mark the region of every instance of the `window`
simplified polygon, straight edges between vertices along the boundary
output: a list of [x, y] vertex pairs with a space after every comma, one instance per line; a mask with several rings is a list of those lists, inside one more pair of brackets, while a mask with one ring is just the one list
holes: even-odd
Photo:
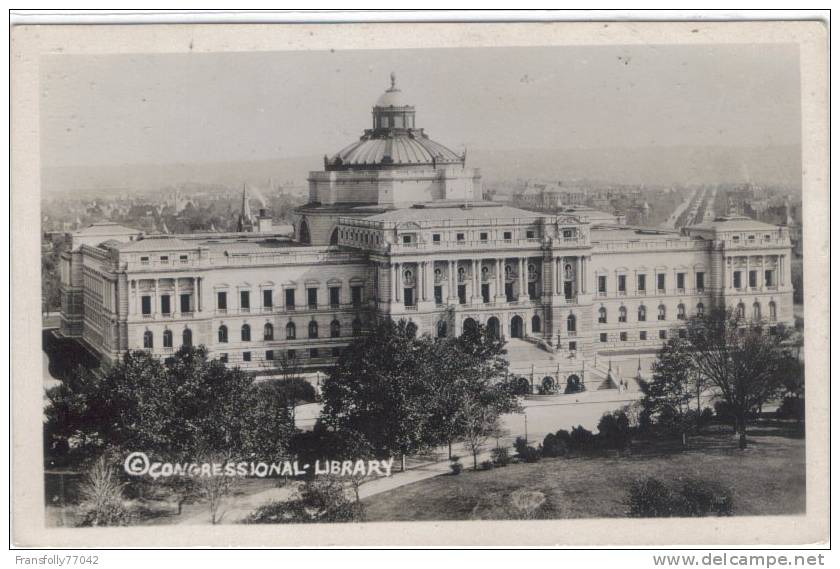
[[749, 287], [754, 290], [757, 286], [757, 271], [753, 270], [749, 270], [748, 277]]
[[359, 285], [351, 286], [351, 301], [354, 307], [361, 306], [362, 302], [363, 292], [363, 286]]
[[607, 277], [604, 275], [598, 275], [598, 293], [601, 295], [606, 295], [607, 291]]
[[659, 330], [659, 339], [663, 340], [667, 339], [667, 331], [665, 330]]
[[141, 264], [146, 265], [148, 265], [150, 261], [148, 256], [141, 256], [140, 258]]
[[434, 244], [440, 244], [441, 240], [441, 235], [437, 233], [436, 233], [432, 235], [432, 240]]
[[456, 236], [456, 240], [459, 242], [464, 242], [465, 240], [465, 234], [463, 233], [457, 233]]
[[151, 296], [141, 296], [141, 310], [143, 315], [150, 315], [152, 311], [151, 306]]
[[249, 325], [247, 324], [243, 324], [241, 328], [241, 341], [245, 342], [246, 341], [250, 341], [251, 339], [251, 329]]
[[296, 339], [296, 328], [294, 323], [293, 322], [289, 322], [286, 326], [286, 339], [290, 339], [291, 340]]
[[244, 363], [245, 362], [250, 362], [251, 360], [251, 352], [249, 351], [247, 351], [242, 353]]
[[642, 274], [638, 275], [637, 276], [637, 291], [643, 295], [646, 291], [646, 275]]
[[685, 305], [681, 303], [680, 303], [677, 308], [677, 319], [681, 320], [685, 320], [686, 318]]
[[313, 320], [309, 322], [308, 329], [308, 337], [312, 339], [314, 338], [318, 338], [318, 326], [317, 322]]
[[505, 231], [503, 234], [503, 239], [507, 241], [510, 241], [512, 238], [512, 232], [509, 231]]
[[761, 308], [760, 304], [756, 301], [753, 305], [753, 320], [757, 321], [761, 319]]
[[642, 322], [646, 321], [646, 307], [641, 305], [638, 309], [638, 321]]
[[331, 322], [330, 327], [330, 335], [332, 338], [336, 338], [340, 337], [341, 333], [341, 327], [340, 322], [336, 319]]
[[192, 309], [191, 294], [180, 294], [180, 308], [181, 312], [186, 313], [191, 313]]
[[736, 244], [740, 242], [740, 236], [736, 235], [735, 234], [732, 238], [733, 243], [737, 243]]
[[318, 288], [307, 288], [307, 304], [310, 309], [317, 309], [318, 305]]
[[217, 294], [217, 310], [227, 310], [227, 292], [223, 291], [219, 291]]
[[228, 329], [226, 325], [221, 325], [218, 330], [218, 343], [228, 343]]
[[169, 295], [161, 295], [161, 313], [167, 315], [171, 314], [171, 300]]
[[488, 233], [486, 232], [481, 232], [480, 235], [480, 240], [483, 241], [487, 241], [488, 239]]
[[764, 272], [764, 276], [765, 286], [767, 287], [771, 287], [775, 285], [773, 277], [773, 270], [765, 270]]
[[684, 291], [685, 287], [685, 274], [686, 273], [682, 272], [681, 273], [677, 273], [676, 277], [677, 281], [677, 289], [680, 291]]
[[627, 321], [627, 311], [626, 307], [623, 306], [619, 308], [619, 312], [618, 321], [620, 323], [626, 323]]
[[222, 363], [228, 363], [228, 354], [226, 353], [221, 353], [219, 356], [219, 361]]
[[626, 294], [626, 275], [619, 275], [618, 278], [618, 290], [619, 294]]
[[173, 335], [171, 330], [165, 330], [163, 333], [163, 348], [173, 348]]
[[338, 308], [340, 305], [340, 287], [329, 287], [329, 300], [331, 308]]
[[481, 287], [481, 291], [482, 299], [483, 303], [488, 304], [490, 303], [490, 285], [487, 283], [482, 283]]
[[736, 311], [736, 318], [741, 319], [745, 318], [745, 307], [743, 303], [739, 303], [737, 306]]
[[705, 308], [703, 303], [698, 303], [696, 307], [696, 312], [699, 317], [703, 317], [705, 313]]
[[180, 263], [184, 264], [188, 262], [188, 255], [180, 255], [179, 257]]
[[573, 315], [569, 315], [567, 318], [567, 332], [572, 333], [576, 332], [576, 317]]
[[270, 289], [263, 289], [263, 307], [268, 309], [272, 308], [273, 304], [273, 291]]
[[182, 345], [188, 347], [192, 346], [192, 334], [191, 330], [187, 327], [182, 334]]
[[621, 332], [620, 331], [619, 336], [620, 341], [624, 342], [627, 341], [627, 332]]
[[240, 292], [240, 309], [243, 311], [250, 311], [250, 291], [244, 290]]
[[603, 324], [607, 323], [607, 309], [604, 307], [600, 307], [599, 310], [598, 323]]
[[285, 289], [285, 305], [287, 310], [294, 310], [295, 306], [295, 289]]
[[274, 351], [272, 350], [267, 350], [265, 353], [265, 359], [269, 361], [275, 360], [274, 359]]
[[362, 325], [361, 321], [357, 318], [352, 322], [352, 332], [353, 336], [357, 336], [361, 334], [362, 329]]
[[411, 244], [412, 241], [411, 236], [412, 235], [404, 235], [403, 234], [402, 239], [403, 244]]
[[599, 338], [601, 343], [606, 343], [608, 340], [608, 334], [606, 333], [600, 333], [600, 334]]
[[443, 303], [443, 287], [439, 285], [435, 285], [437, 286], [434, 286], [434, 295], [435, 301], [437, 305], [442, 305]]
[[168, 264], [169, 261], [169, 257], [167, 256], [160, 256], [160, 260], [161, 264]]
[[639, 334], [639, 340], [644, 341], [648, 340], [647, 339], [647, 332], [645, 331], [640, 331]]
[[705, 272], [697, 272], [695, 276], [696, 280], [696, 289], [699, 291], [703, 291], [705, 288]]
[[309, 353], [310, 360], [311, 359], [316, 359], [320, 357], [319, 350], [318, 348], [310, 348]]
[[658, 320], [663, 321], [666, 319], [666, 309], [665, 305], [661, 304], [660, 304], [658, 308]]
[[144, 349], [153, 349], [153, 333], [150, 331], [145, 331], [143, 337], [143, 345]]
[[535, 232], [532, 230], [527, 230], [526, 233], [526, 238], [529, 239], [534, 239], [535, 237]]
[[741, 271], [734, 271], [733, 274], [733, 286], [736, 290], [741, 288]]
[[577, 348], [577, 344], [576, 341], [570, 341], [568, 345], [568, 347], [569, 351], [574, 352], [575, 352]]
[[666, 275], [663, 273], [658, 273], [657, 276], [657, 289], [659, 293], [664, 293], [666, 289]]
[[777, 318], [777, 309], [776, 304], [774, 301], [770, 301], [768, 308], [769, 316], [770, 321], [775, 321]]
[[263, 337], [264, 341], [270, 341], [274, 340], [274, 331], [272, 323], [266, 323], [264, 326], [264, 330]]

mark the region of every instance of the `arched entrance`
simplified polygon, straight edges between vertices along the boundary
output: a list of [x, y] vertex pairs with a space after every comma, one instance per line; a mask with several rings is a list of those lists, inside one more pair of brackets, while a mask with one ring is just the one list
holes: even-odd
[[523, 338], [523, 321], [521, 317], [517, 315], [511, 319], [510, 333], [512, 338]]
[[339, 232], [338, 228], [335, 228], [332, 233], [330, 237], [330, 245], [338, 245], [339, 233]]
[[573, 393], [577, 393], [583, 391], [584, 387], [578, 375], [572, 375], [567, 378], [565, 392], [566, 394]]
[[531, 394], [531, 385], [529, 380], [525, 377], [520, 377], [515, 381], [514, 385], [515, 395], [527, 395]]
[[532, 318], [532, 322], [531, 329], [533, 333], [541, 333], [541, 320], [539, 316], [535, 314]]
[[478, 325], [476, 321], [472, 318], [467, 318], [463, 321], [462, 328], [462, 332], [461, 330], [462, 335], [467, 332], [471, 332], [475, 333], [478, 329]]
[[541, 385], [541, 389], [543, 394], [555, 394], [557, 391], [557, 384], [554, 378], [550, 376], [545, 376], [542, 380]]
[[490, 317], [487, 322], [488, 333], [492, 338], [496, 339], [500, 339], [500, 320], [496, 317]]

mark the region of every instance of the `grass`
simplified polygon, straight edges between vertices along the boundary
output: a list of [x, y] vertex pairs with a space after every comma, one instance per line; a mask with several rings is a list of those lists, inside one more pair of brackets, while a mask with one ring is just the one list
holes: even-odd
[[[689, 440], [689, 449], [683, 450], [678, 441], [635, 441], [631, 450], [620, 455], [614, 451], [570, 458], [545, 459], [535, 464], [519, 463], [486, 471], [465, 470], [460, 476], [446, 475], [419, 482], [365, 499], [366, 519], [370, 521], [412, 521], [489, 519], [622, 517], [626, 515], [626, 493], [630, 481], [647, 476], [655, 476], [667, 482], [689, 477], [716, 481], [730, 488], [734, 496], [734, 515], [771, 515], [805, 513], [805, 440], [796, 436], [795, 426], [790, 423], [771, 420], [760, 420], [749, 433], [749, 447], [740, 452], [730, 427], [714, 426]], [[545, 500], [538, 509], [528, 515], [513, 505], [523, 490], [538, 492], [536, 501]]]

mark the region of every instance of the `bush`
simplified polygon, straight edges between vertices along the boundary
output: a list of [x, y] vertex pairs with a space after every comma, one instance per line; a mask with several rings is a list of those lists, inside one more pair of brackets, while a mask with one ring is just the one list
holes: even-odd
[[542, 455], [542, 448], [536, 448], [531, 446], [527, 446], [524, 451], [519, 453], [520, 458], [527, 463], [536, 463], [541, 459]]
[[592, 432], [579, 425], [579, 426], [572, 429], [569, 438], [569, 449], [577, 451], [588, 451], [596, 448], [596, 437]]
[[555, 434], [555, 435], [560, 442], [564, 443], [567, 447], [571, 447], [571, 436], [569, 431], [563, 429], [559, 429]]
[[712, 409], [708, 407], [705, 407], [700, 414], [698, 418], [698, 425], [702, 427], [709, 425], [713, 421], [714, 417], [714, 413]]
[[511, 458], [509, 452], [507, 448], [496, 448], [491, 451], [492, 459], [496, 466], [504, 467], [510, 464]]
[[77, 524], [84, 527], [109, 526], [117, 526], [128, 525], [131, 521], [130, 513], [123, 503], [125, 484], [119, 480], [107, 457], [103, 455], [92, 464], [79, 488], [80, 502], [80, 516]]
[[784, 419], [795, 419], [801, 422], [805, 417], [805, 402], [804, 398], [788, 395], [783, 400], [776, 412], [777, 417]]
[[686, 479], [678, 488], [674, 489], [655, 477], [648, 477], [631, 483], [628, 493], [629, 517], [700, 517], [708, 515], [725, 516], [732, 515], [733, 499], [730, 490], [717, 483], [696, 479]]
[[495, 467], [495, 463], [490, 460], [486, 460], [481, 462], [479, 466], [481, 470], [490, 470], [494, 468]]
[[631, 439], [631, 433], [629, 420], [623, 409], [612, 413], [605, 413], [600, 420], [598, 426], [598, 438], [599, 442], [604, 448], [608, 448], [622, 450], [629, 446]]
[[450, 460], [450, 468], [453, 475], [459, 475], [463, 469], [463, 465], [460, 461], [460, 457], [455, 455], [454, 454]]
[[523, 437], [517, 437], [514, 443], [514, 447], [518, 455], [522, 455], [526, 450], [529, 446], [527, 440]]
[[568, 447], [566, 443], [561, 440], [554, 433], [548, 433], [544, 439], [542, 447], [543, 456], [548, 458], [553, 457], [561, 457], [566, 455], [568, 451]]

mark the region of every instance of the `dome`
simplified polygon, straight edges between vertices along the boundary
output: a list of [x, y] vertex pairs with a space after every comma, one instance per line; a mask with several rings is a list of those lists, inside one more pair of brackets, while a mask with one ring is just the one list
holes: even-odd
[[360, 140], [341, 150], [328, 161], [329, 165], [341, 166], [349, 168], [356, 167], [366, 167], [384, 165], [391, 166], [414, 165], [428, 165], [452, 163], [463, 163], [463, 157], [439, 143], [432, 140], [421, 133], [419, 136], [399, 135], [381, 138], [370, 135], [363, 136]]
[[389, 88], [377, 99], [375, 107], [385, 108], [390, 107], [401, 107], [410, 106], [405, 101], [401, 90], [396, 87], [396, 75], [392, 72], [390, 76], [391, 84]]

